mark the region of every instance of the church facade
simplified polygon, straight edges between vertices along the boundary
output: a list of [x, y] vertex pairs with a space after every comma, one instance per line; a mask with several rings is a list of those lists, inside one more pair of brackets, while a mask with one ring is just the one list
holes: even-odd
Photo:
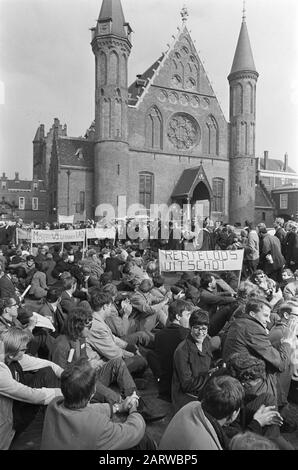
[[253, 58], [245, 17], [243, 19], [231, 71], [228, 78], [230, 89], [230, 115], [227, 123], [187, 28], [187, 10], [181, 10], [182, 25], [177, 36], [167, 51], [129, 86], [127, 77], [129, 58], [132, 46], [130, 25], [125, 20], [120, 0], [103, 0], [97, 24], [92, 30], [91, 46], [95, 59], [95, 120], [87, 131], [84, 139], [67, 137], [67, 128], [56, 119], [50, 132], [45, 137], [43, 129], [39, 128], [34, 139], [34, 171], [36, 177], [46, 179], [49, 198], [48, 220], [57, 221], [57, 215], [75, 215], [75, 220], [79, 221], [94, 217], [99, 204], [110, 204], [116, 208], [120, 196], [125, 196], [127, 205], [139, 203], [149, 210], [151, 204], [192, 204], [201, 203], [204, 207], [204, 216], [209, 215], [215, 220], [242, 224], [255, 218], [256, 172], [255, 146], [256, 132], [256, 90], [258, 75]]

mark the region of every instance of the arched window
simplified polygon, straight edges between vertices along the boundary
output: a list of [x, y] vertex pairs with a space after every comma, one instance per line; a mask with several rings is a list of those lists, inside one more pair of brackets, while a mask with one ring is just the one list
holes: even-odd
[[154, 200], [154, 176], [152, 173], [148, 172], [140, 172], [139, 175], [139, 203], [143, 205], [146, 209], [150, 209], [150, 204], [153, 204]]
[[116, 98], [115, 103], [115, 126], [114, 135], [116, 138], [120, 138], [122, 135], [122, 101], [120, 98]]
[[207, 135], [206, 136], [206, 153], [212, 155], [219, 155], [219, 131], [217, 122], [214, 116], [210, 115], [206, 124]]
[[224, 188], [225, 182], [223, 178], [213, 178], [212, 182], [213, 186], [213, 209], [212, 207], [213, 212], [218, 212], [223, 213], [224, 211]]
[[163, 129], [162, 118], [161, 114], [159, 110], [156, 106], [153, 106], [148, 112], [146, 116], [146, 147], [160, 149], [162, 149], [163, 143]]
[[254, 112], [254, 90], [253, 86], [249, 81], [248, 86], [248, 99], [249, 107], [250, 107], [249, 111], [252, 115]]
[[102, 113], [102, 130], [101, 135], [102, 133], [102, 138], [107, 138], [111, 137], [111, 100], [105, 98], [103, 102]]
[[127, 87], [127, 58], [125, 54], [124, 53], [121, 57], [121, 62], [120, 66], [121, 70], [120, 75], [121, 79], [121, 83], [123, 87]]
[[110, 55], [109, 72], [109, 84], [119, 84], [119, 58], [116, 52], [112, 51]]
[[99, 82], [100, 86], [105, 85], [106, 85], [107, 81], [107, 58], [105, 53], [103, 52], [102, 51], [99, 57]]
[[243, 113], [243, 88], [241, 84], [239, 83], [234, 87], [233, 88], [233, 95], [232, 93], [233, 99], [233, 106], [232, 104], [233, 110], [233, 116], [238, 115]]

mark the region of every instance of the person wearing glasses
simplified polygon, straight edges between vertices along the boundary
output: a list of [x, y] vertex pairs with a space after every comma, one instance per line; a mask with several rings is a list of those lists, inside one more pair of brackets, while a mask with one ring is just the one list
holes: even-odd
[[19, 307], [15, 299], [11, 297], [11, 298], [0, 299], [0, 333], [12, 327], [17, 327], [25, 330], [30, 334], [34, 328], [36, 323], [36, 321], [32, 316], [28, 324], [24, 327], [17, 317], [19, 312]]
[[189, 320], [189, 325], [190, 331], [187, 337], [178, 346], [174, 354], [172, 385], [172, 401], [176, 412], [187, 403], [194, 400], [200, 399], [202, 391], [208, 379], [212, 373], [211, 367], [212, 361], [212, 354], [211, 339], [208, 335], [209, 317], [208, 312], [201, 309], [197, 309], [191, 313]]

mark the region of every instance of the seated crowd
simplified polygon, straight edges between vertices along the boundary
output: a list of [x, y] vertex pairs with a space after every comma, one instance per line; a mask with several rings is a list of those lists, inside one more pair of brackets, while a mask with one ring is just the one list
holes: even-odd
[[[230, 227], [205, 225], [209, 241], [213, 240], [213, 249], [245, 249], [244, 265], [239, 286], [233, 273], [184, 272], [169, 284], [159, 273], [157, 247], [140, 248], [137, 243], [116, 241], [115, 245], [107, 241], [101, 249], [95, 244], [85, 255], [75, 246], [41, 245], [30, 253], [27, 245], [3, 247], [0, 254], [0, 449], [9, 449], [40, 413], [43, 421], [41, 449], [122, 450], [126, 449], [155, 450], [212, 450], [295, 449], [284, 435], [298, 428], [288, 403], [298, 403], [298, 243], [295, 252], [297, 229], [294, 221], [285, 232], [281, 219], [276, 219], [274, 235], [268, 234], [264, 224], [256, 228], [248, 223], [240, 238]], [[154, 442], [147, 423], [165, 419], [167, 414], [151, 404], [146, 395], [148, 380], [153, 377], [159, 399], [172, 408], [160, 442]]]

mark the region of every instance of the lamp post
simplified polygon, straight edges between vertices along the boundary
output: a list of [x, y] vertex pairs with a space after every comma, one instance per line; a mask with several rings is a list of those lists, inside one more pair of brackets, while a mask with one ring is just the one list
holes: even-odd
[[70, 209], [70, 179], [71, 171], [69, 170], [67, 170], [68, 181], [67, 196], [67, 214], [69, 217], [70, 213], [69, 215]]

